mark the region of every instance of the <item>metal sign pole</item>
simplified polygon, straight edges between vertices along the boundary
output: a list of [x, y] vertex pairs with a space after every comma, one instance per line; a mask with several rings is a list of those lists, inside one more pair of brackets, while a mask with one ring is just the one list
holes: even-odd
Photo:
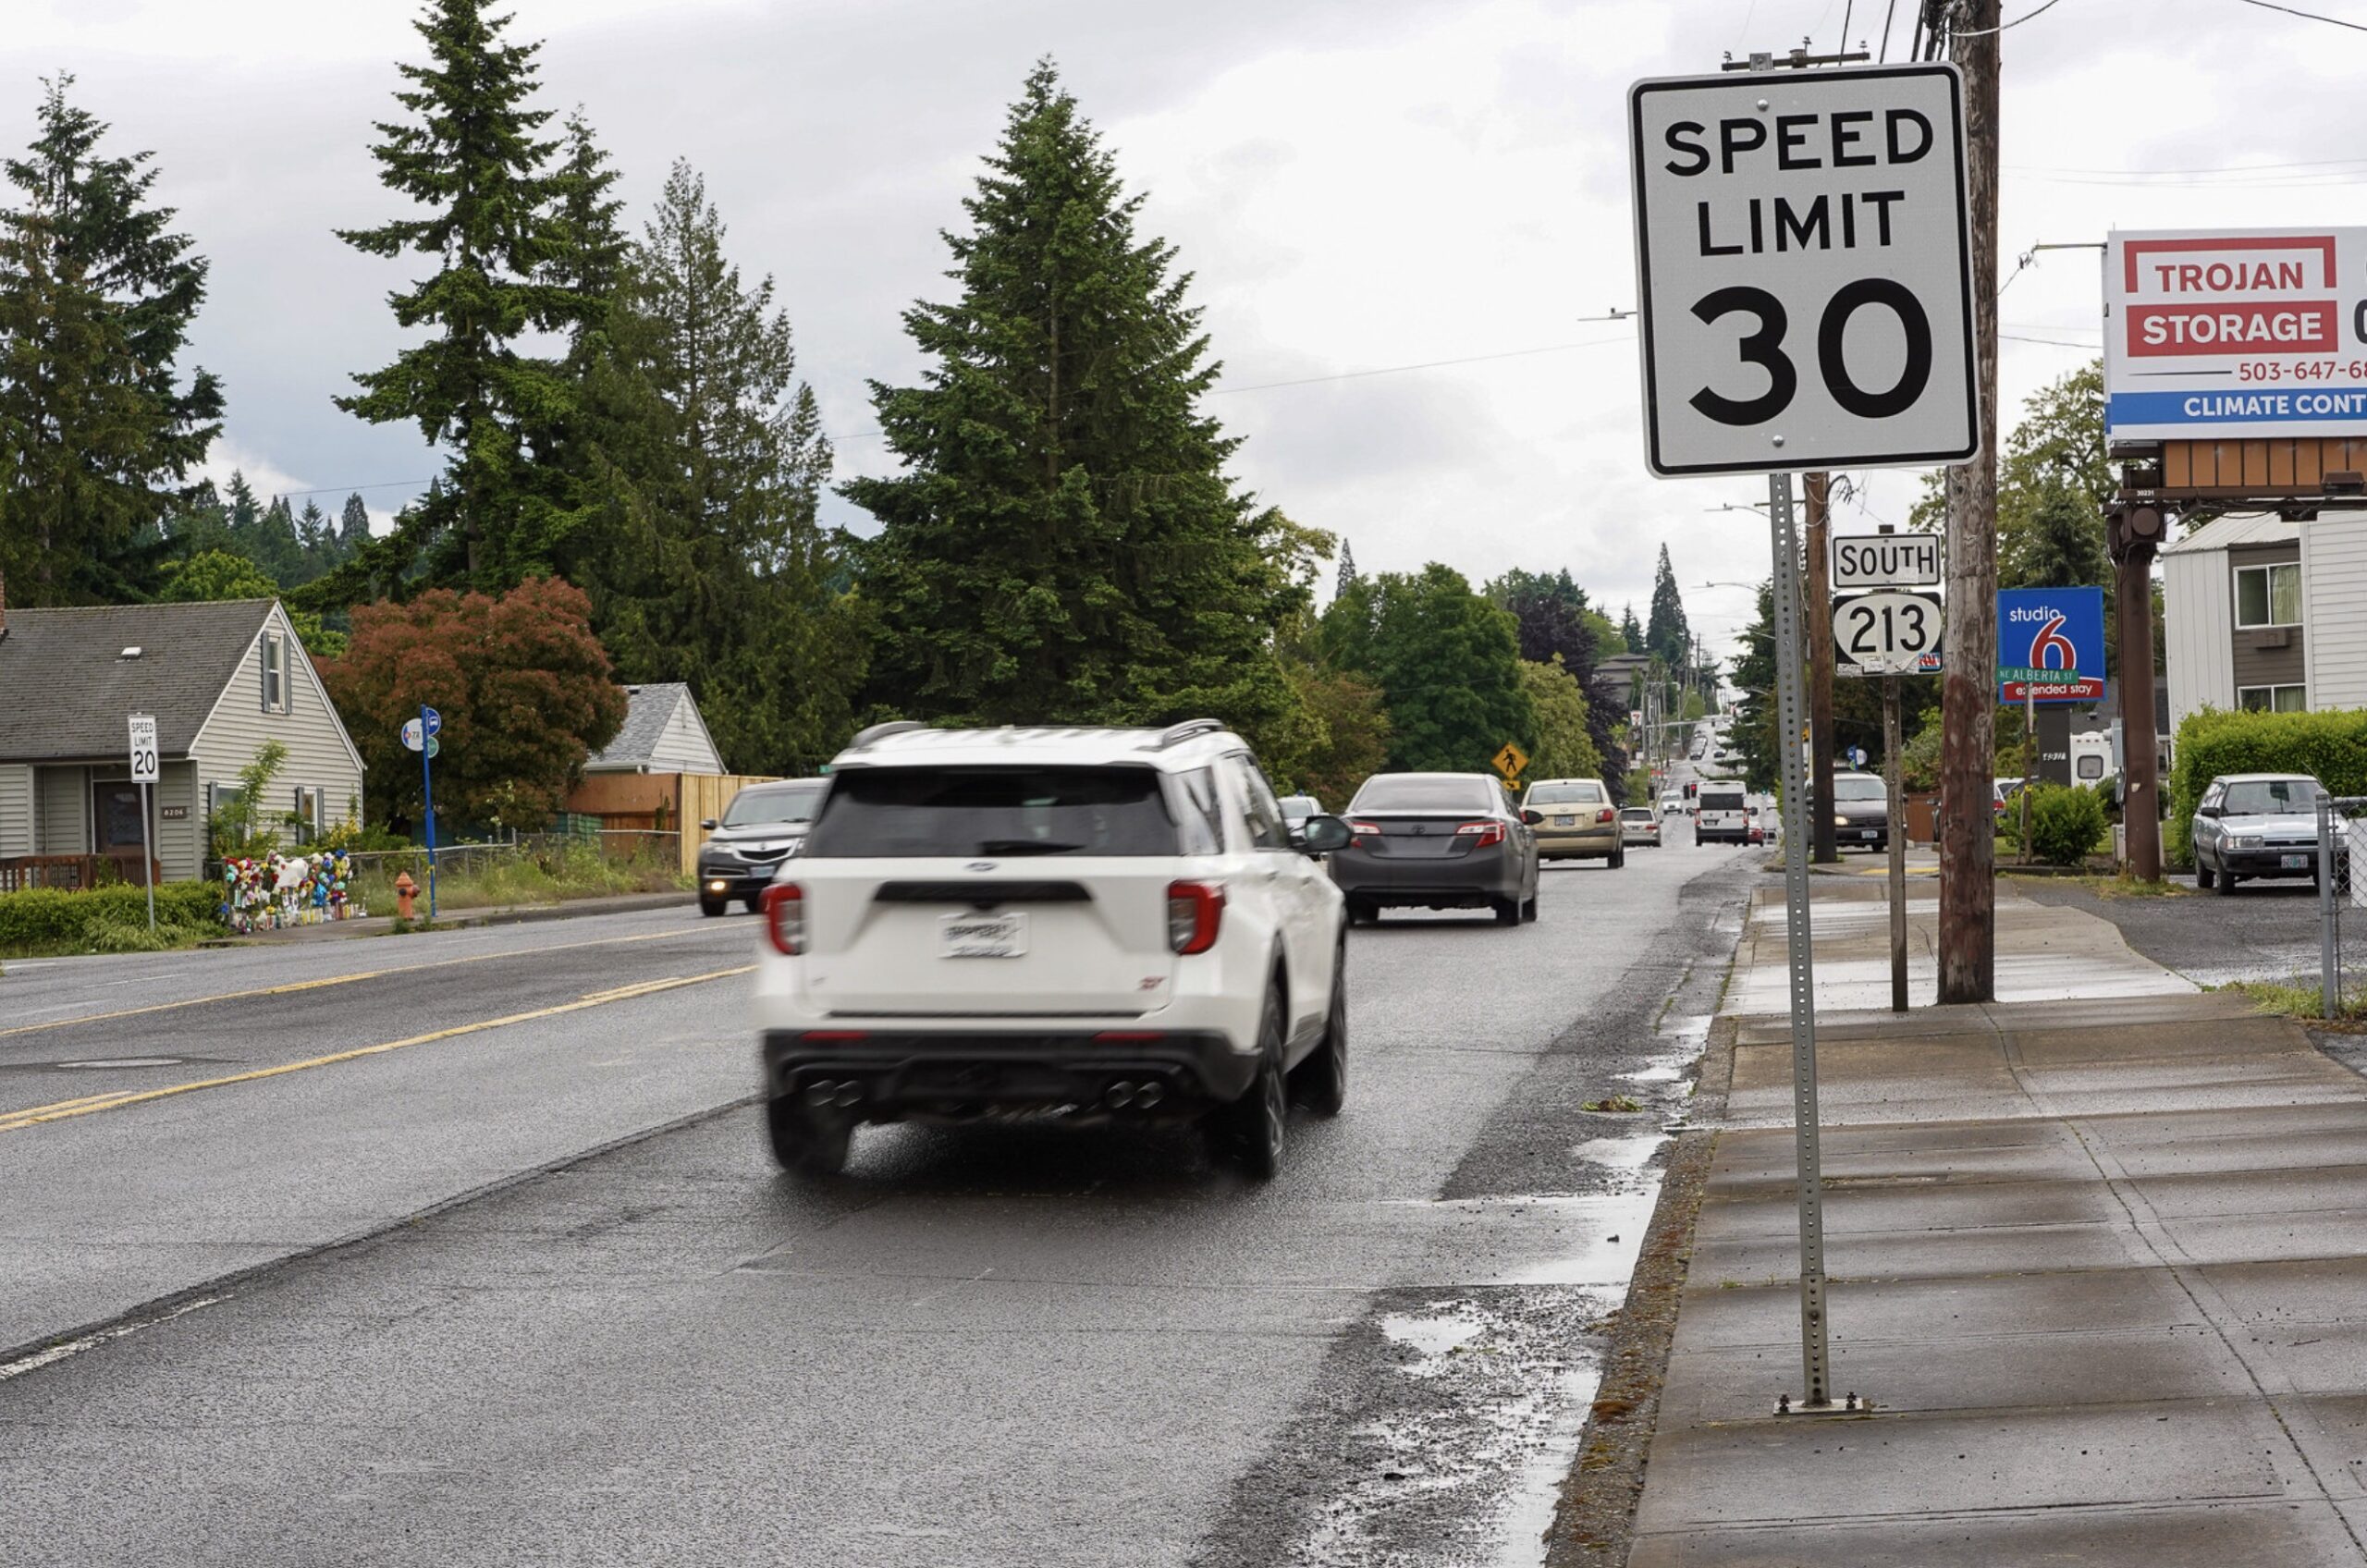
[[436, 914], [435, 838], [435, 823], [432, 791], [432, 763], [430, 750], [432, 738], [427, 731], [428, 708], [423, 704], [421, 711], [423, 809], [426, 846], [429, 903], [429, 919], [432, 923]]
[[1800, 743], [1806, 708], [1801, 672], [1801, 585], [1791, 474], [1770, 474], [1770, 513], [1773, 537], [1773, 606], [1778, 730], [1783, 799], [1790, 1017], [1793, 1049], [1800, 1258], [1801, 1329], [1805, 1393], [1797, 1410], [1831, 1408], [1821, 1213], [1820, 1122], [1816, 1071], [1809, 858], [1810, 835], [1807, 772]]
[[1903, 748], [1900, 680], [1896, 674], [1883, 677], [1884, 772], [1886, 801], [1892, 996], [1892, 1011], [1905, 1013], [1908, 1007], [1906, 892], [1906, 828], [1901, 753]]
[[155, 929], [154, 891], [154, 864], [150, 822], [151, 786], [144, 779], [141, 784], [143, 861], [143, 879], [146, 884], [146, 894], [148, 926], [152, 936]]

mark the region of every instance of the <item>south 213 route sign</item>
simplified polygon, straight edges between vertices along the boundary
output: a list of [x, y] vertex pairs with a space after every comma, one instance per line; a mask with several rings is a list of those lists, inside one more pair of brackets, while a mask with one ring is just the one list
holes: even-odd
[[1861, 69], [1756, 72], [1639, 81], [1630, 90], [1631, 149], [1638, 266], [1648, 463], [1662, 476], [1965, 462], [1981, 447], [1974, 382], [1971, 254], [1967, 212], [1961, 81], [1953, 65], [1934, 63]]

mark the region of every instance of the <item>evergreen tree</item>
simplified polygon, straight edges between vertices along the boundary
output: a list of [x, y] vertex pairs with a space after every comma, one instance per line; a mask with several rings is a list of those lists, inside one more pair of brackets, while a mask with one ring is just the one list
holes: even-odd
[[439, 483], [399, 518], [395, 535], [363, 551], [363, 559], [331, 582], [349, 591], [362, 578], [383, 578], [423, 557], [429, 580], [498, 591], [549, 568], [567, 521], [527, 445], [528, 426], [554, 423], [575, 398], [562, 367], [518, 349], [527, 331], [568, 332], [590, 306], [571, 289], [549, 279], [569, 249], [556, 208], [575, 186], [545, 171], [559, 143], [538, 136], [550, 113], [528, 108], [540, 44], [502, 42], [510, 17], [486, 15], [486, 0], [431, 0], [417, 27], [432, 63], [397, 67], [411, 86], [394, 94], [417, 123], [378, 123], [381, 181], [428, 213], [338, 236], [361, 251], [391, 260], [411, 251], [435, 262], [436, 273], [390, 298], [399, 325], [432, 327], [435, 336], [402, 351], [391, 365], [354, 376], [362, 390], [337, 405], [374, 423], [411, 422], [453, 455]]
[[0, 213], [0, 564], [19, 604], [69, 604], [143, 595], [152, 591], [168, 545], [164, 519], [191, 495], [187, 481], [220, 429], [220, 383], [201, 366], [182, 386], [175, 370], [203, 294], [208, 264], [171, 226], [175, 210], [150, 204], [153, 153], [104, 156], [97, 150], [109, 127], [67, 101], [71, 76], [47, 79], [28, 157], [6, 161], [6, 179], [22, 193], [23, 206]]
[[368, 510], [362, 497], [357, 492], [350, 495], [341, 511], [337, 537], [340, 552], [340, 564], [352, 558], [362, 546], [369, 543], [373, 537]]
[[1335, 586], [1335, 595], [1345, 593], [1358, 580], [1351, 545], [1344, 538], [1342, 543], [1337, 579]]
[[1661, 546], [1642, 648], [1658, 658], [1669, 671], [1683, 671], [1690, 667], [1692, 655], [1690, 631], [1665, 542]]
[[1274, 647], [1275, 631], [1307, 602], [1313, 537], [1236, 487], [1224, 470], [1238, 444], [1198, 407], [1218, 372], [1170, 245], [1136, 235], [1143, 195], [1124, 193], [1110, 155], [1047, 60], [1034, 69], [966, 207], [970, 231], [947, 236], [961, 297], [908, 310], [905, 329], [931, 361], [920, 386], [872, 388], [880, 423], [903, 472], [849, 483], [842, 493], [883, 523], [862, 555], [862, 591], [877, 615], [874, 695], [901, 714], [971, 722], [1154, 722], [1203, 713], [1224, 717], [1269, 750], [1294, 744], [1303, 718]]
[[292, 508], [285, 496], [276, 496], [264, 510], [253, 533], [251, 557], [283, 588], [294, 585], [303, 578], [304, 555]]
[[340, 563], [339, 547], [336, 531], [325, 513], [313, 499], [309, 498], [296, 519], [295, 529], [302, 561], [299, 575], [292, 586], [315, 580]]
[[844, 586], [840, 540], [818, 522], [818, 503], [833, 460], [811, 388], [797, 380], [790, 322], [775, 306], [771, 277], [748, 285], [724, 251], [725, 227], [692, 167], [676, 163], [643, 241], [632, 249], [626, 282], [586, 367], [587, 493], [599, 496], [561, 560], [591, 596], [595, 624], [625, 681], [684, 680], [693, 688], [726, 764], [740, 772], [813, 772], [850, 732], [866, 645]]
[[1620, 628], [1620, 635], [1625, 645], [1625, 652], [1638, 653], [1646, 651], [1644, 634], [1637, 620], [1631, 604], [1624, 608]]

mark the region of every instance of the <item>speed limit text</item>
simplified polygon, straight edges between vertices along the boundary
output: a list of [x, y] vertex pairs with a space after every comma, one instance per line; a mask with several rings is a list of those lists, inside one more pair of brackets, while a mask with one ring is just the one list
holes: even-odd
[[[1811, 113], [1726, 116], [1711, 123], [1691, 119], [1674, 121], [1664, 130], [1666, 171], [1680, 178], [1818, 170], [1895, 167], [1918, 163], [1932, 153], [1937, 141], [1930, 119], [1913, 108], [1860, 109]], [[1722, 202], [1707, 196], [1695, 202], [1699, 253], [1705, 257], [1802, 251], [1889, 247], [1893, 243], [1894, 206], [1907, 200], [1903, 189], [1871, 189], [1821, 193], [1797, 201], [1783, 195], [1751, 196]]]

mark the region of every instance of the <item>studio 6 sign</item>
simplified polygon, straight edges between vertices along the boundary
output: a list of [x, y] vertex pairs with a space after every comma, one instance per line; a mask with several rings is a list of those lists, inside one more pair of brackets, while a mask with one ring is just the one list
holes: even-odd
[[1979, 451], [1960, 80], [1953, 65], [1937, 63], [1850, 70], [1788, 70], [1640, 81], [1630, 90], [1631, 134], [1648, 457], [1652, 472], [1666, 475], [1963, 462]]

